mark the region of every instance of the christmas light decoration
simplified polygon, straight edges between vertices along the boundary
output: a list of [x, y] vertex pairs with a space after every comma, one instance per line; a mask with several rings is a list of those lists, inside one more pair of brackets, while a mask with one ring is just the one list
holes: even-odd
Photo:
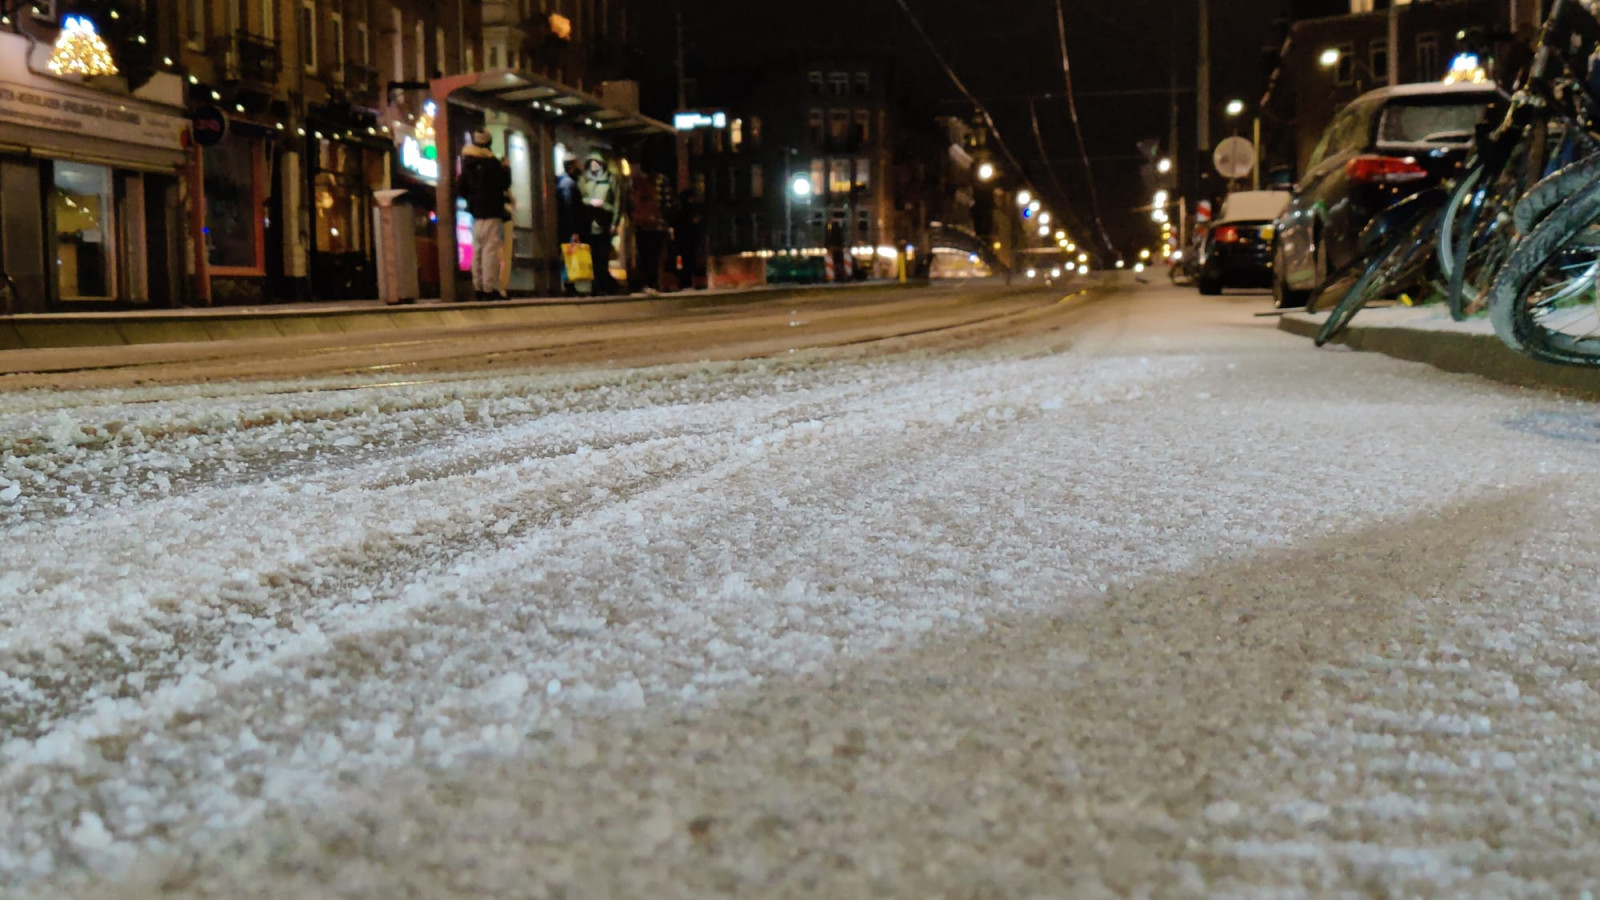
[[94, 25], [88, 18], [81, 16], [69, 16], [64, 20], [62, 29], [48, 62], [48, 68], [55, 75], [82, 75], [93, 76], [114, 75], [118, 73], [107, 46], [97, 33]]

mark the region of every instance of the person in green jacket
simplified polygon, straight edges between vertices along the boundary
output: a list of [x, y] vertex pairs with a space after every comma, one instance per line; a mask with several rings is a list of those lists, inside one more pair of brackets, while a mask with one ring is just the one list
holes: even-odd
[[618, 232], [620, 201], [620, 190], [612, 178], [604, 159], [599, 153], [590, 153], [587, 158], [584, 172], [579, 182], [580, 203], [580, 233], [584, 242], [590, 247], [595, 276], [594, 294], [608, 294], [615, 292], [616, 282], [610, 274], [609, 269], [613, 238]]

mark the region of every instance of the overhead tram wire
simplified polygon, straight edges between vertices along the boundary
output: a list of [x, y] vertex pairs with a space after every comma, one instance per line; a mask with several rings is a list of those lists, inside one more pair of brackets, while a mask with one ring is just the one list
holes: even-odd
[[1065, 17], [1062, 0], [1055, 0], [1059, 42], [1065, 85], [1070, 114], [1086, 173], [1090, 195], [1091, 211], [1102, 241], [1108, 251], [1115, 253], [1115, 245], [1109, 236], [1100, 214], [1097, 189], [1092, 164], [1089, 159], [1075, 100], [1066, 38]]
[[[1046, 171], [1055, 190], [1059, 202], [1063, 204], [1063, 212], [1071, 214], [1070, 204], [1067, 203], [1067, 194], [1046, 149], [1037, 112], [1036, 103], [1030, 100], [1029, 107], [1032, 127], [1040, 157], [1046, 167]], [[1078, 218], [1073, 214], [1074, 219]]]
[[897, 0], [898, 4], [918, 34], [952, 82], [981, 115], [994, 138], [1018, 175], [1025, 177], [1025, 171], [1005, 141], [988, 109], [967, 87], [941, 53], [906, 0]]

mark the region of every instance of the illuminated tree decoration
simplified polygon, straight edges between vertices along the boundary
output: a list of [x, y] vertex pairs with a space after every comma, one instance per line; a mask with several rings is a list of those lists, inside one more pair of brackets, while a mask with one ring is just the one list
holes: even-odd
[[97, 32], [94, 25], [88, 18], [81, 16], [68, 16], [64, 21], [62, 29], [48, 62], [48, 67], [54, 75], [80, 75], [93, 76], [116, 75], [118, 71], [107, 46]]

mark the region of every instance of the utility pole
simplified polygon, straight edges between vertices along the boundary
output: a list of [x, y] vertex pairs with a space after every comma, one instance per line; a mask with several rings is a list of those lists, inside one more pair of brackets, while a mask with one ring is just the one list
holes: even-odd
[[[682, 4], [680, 0], [676, 12], [676, 31], [677, 47], [676, 66], [677, 88], [677, 111], [685, 111], [687, 106], [686, 57]], [[680, 191], [689, 190], [691, 185], [688, 158], [688, 135], [680, 131], [676, 136], [678, 187]]]
[[1390, 87], [1397, 86], [1400, 82], [1399, 67], [1399, 4], [1394, 0], [1390, 0], [1388, 11], [1388, 25], [1387, 82]]
[[1170, 180], [1176, 185], [1179, 177], [1178, 167], [1183, 158], [1179, 146], [1179, 79], [1178, 30], [1175, 16], [1171, 26], [1171, 46], [1169, 128], [1167, 154], [1174, 168]]
[[1197, 153], [1203, 154], [1211, 149], [1211, 61], [1209, 7], [1208, 0], [1198, 0], [1198, 34], [1199, 46], [1196, 94], [1197, 100], [1197, 136], [1198, 140]]

